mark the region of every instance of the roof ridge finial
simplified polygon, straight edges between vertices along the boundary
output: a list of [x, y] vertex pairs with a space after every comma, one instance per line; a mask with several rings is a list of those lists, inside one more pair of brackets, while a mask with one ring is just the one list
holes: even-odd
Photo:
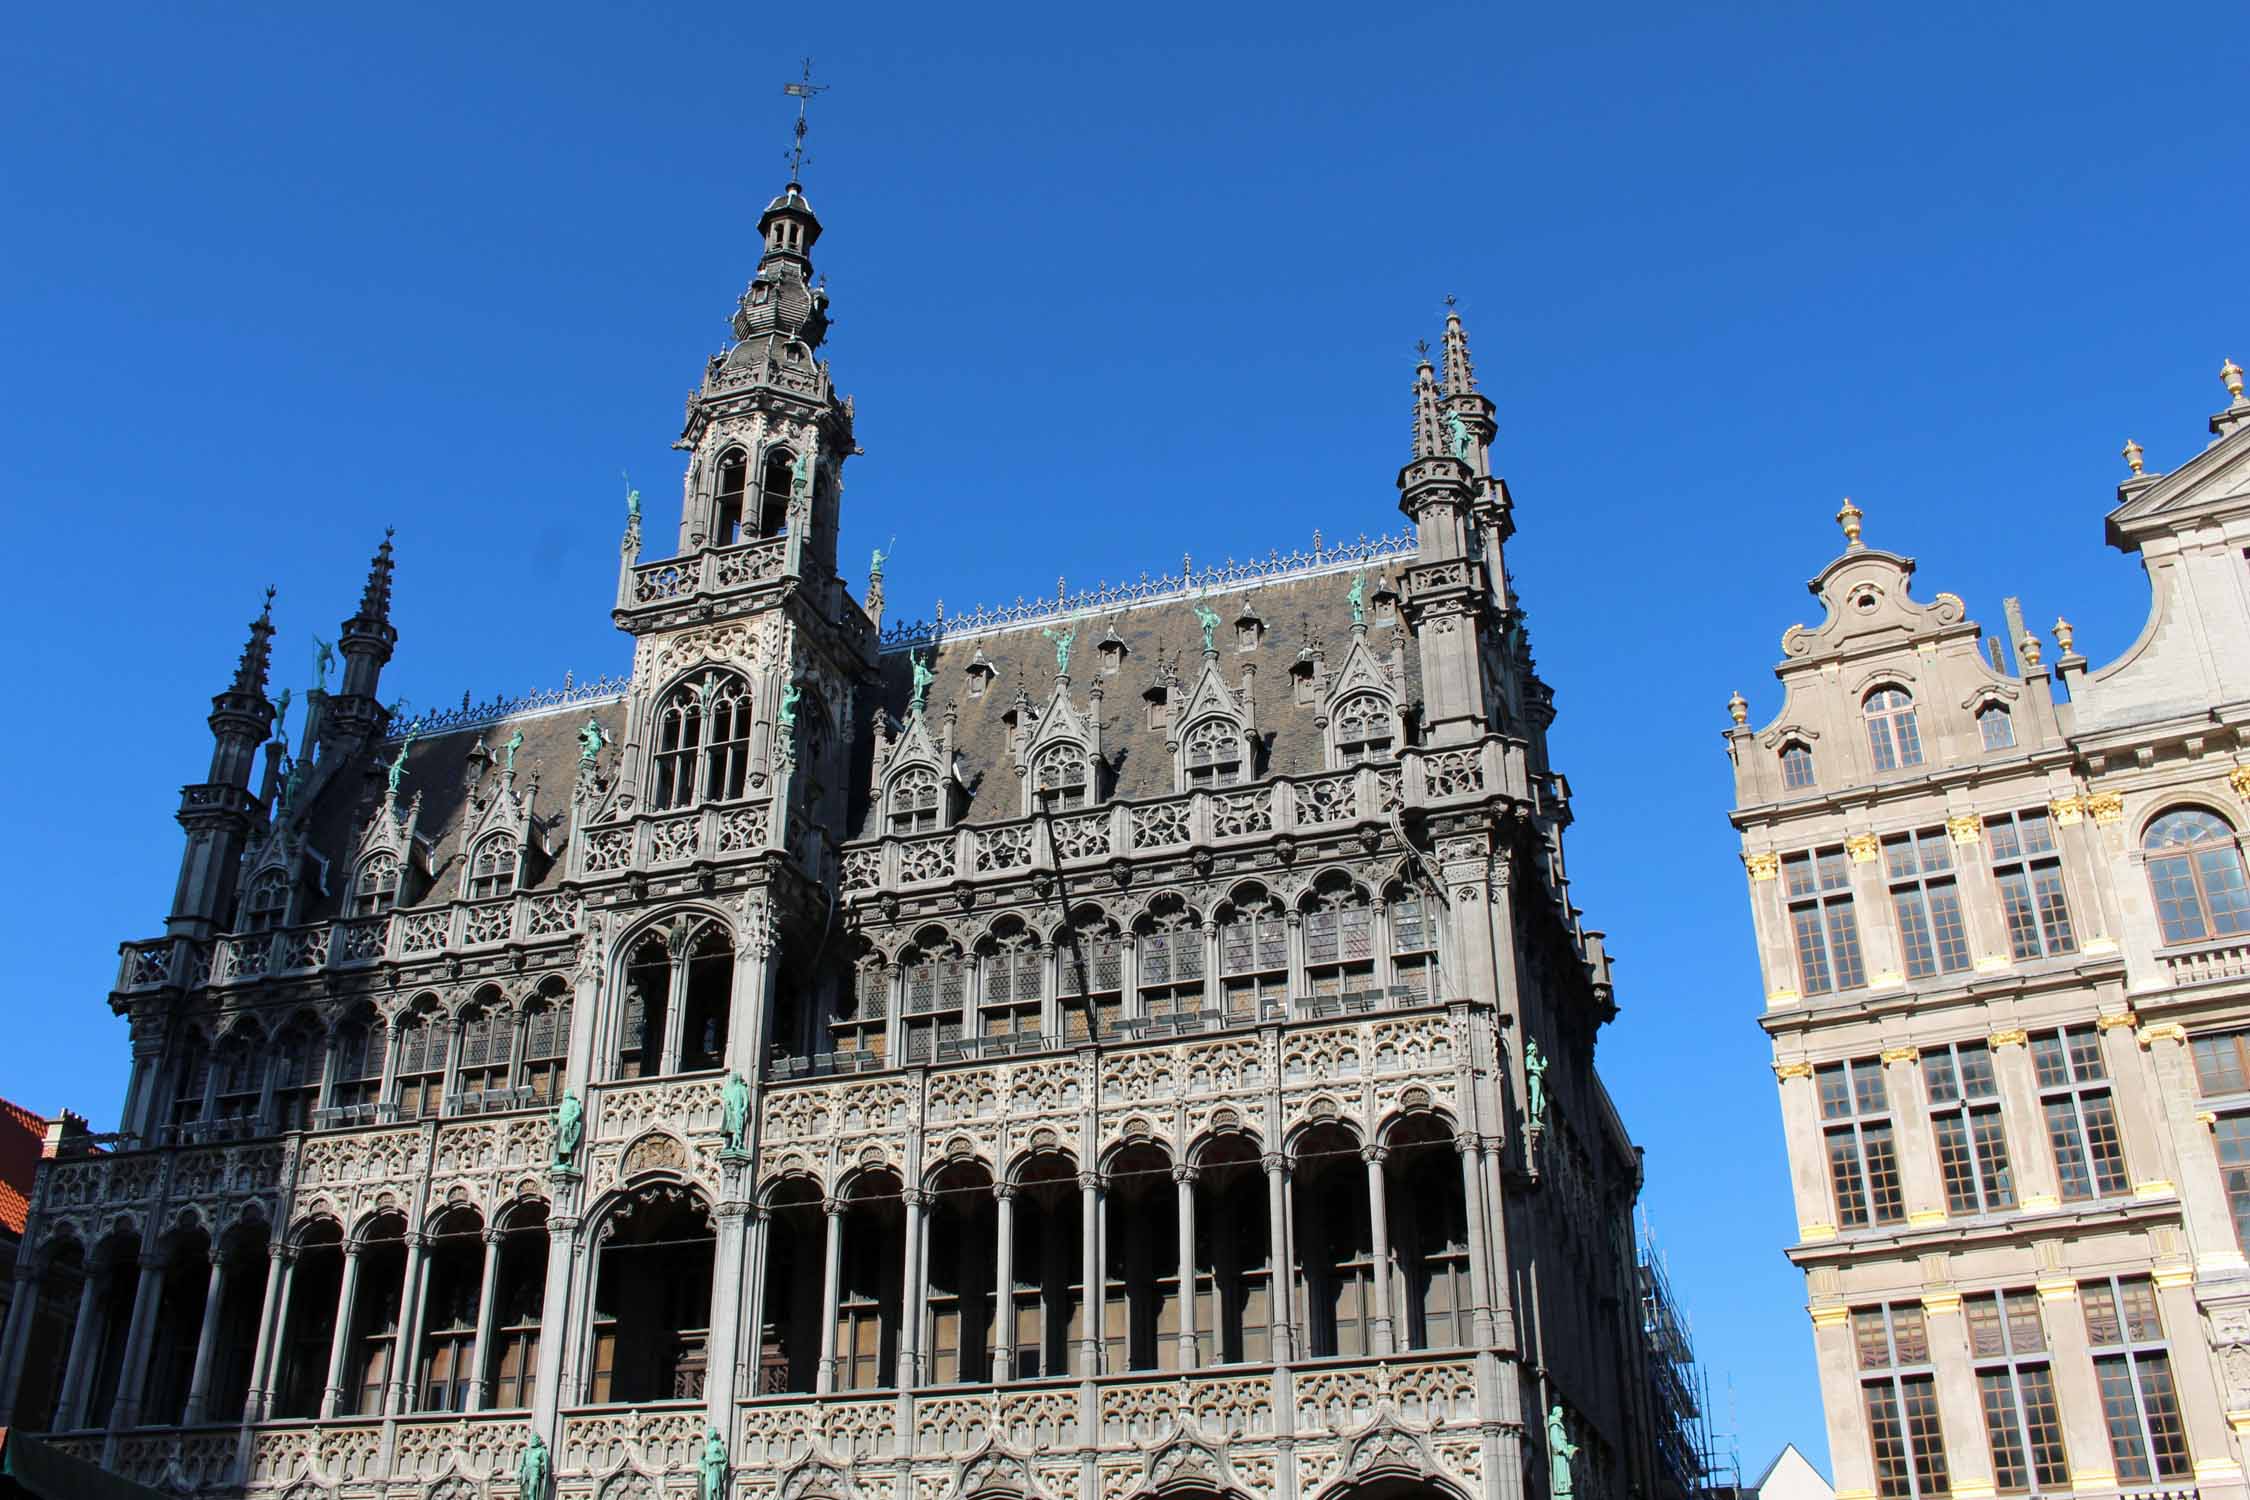
[[2220, 372], [2220, 377], [2231, 398], [2236, 401], [2244, 400], [2244, 371], [2230, 358], [2225, 359]]
[[1847, 495], [1835, 517], [1845, 536], [1848, 550], [1856, 551], [1863, 548], [1862, 533], [1863, 512]]
[[794, 125], [792, 149], [786, 154], [790, 164], [790, 187], [801, 187], [801, 168], [808, 159], [805, 153], [805, 142], [808, 131], [807, 108], [812, 97], [831, 86], [812, 84], [813, 59], [808, 56], [802, 60], [801, 81], [785, 84], [784, 95], [798, 99], [799, 113]]
[[1445, 394], [1451, 399], [1473, 394], [1477, 389], [1465, 331], [1453, 296], [1449, 293], [1445, 299], [1447, 311], [1443, 345]]

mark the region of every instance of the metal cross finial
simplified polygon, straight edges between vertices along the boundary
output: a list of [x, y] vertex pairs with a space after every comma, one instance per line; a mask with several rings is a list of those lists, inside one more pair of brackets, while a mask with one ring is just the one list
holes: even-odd
[[1421, 360], [1426, 363], [1430, 347], [1426, 338], [1416, 341], [1415, 348], [1417, 353]]
[[791, 167], [790, 179], [792, 184], [798, 183], [805, 158], [805, 141], [808, 130], [806, 112], [810, 99], [819, 92], [825, 91], [829, 86], [811, 84], [813, 60], [808, 57], [803, 60], [802, 81], [785, 84], [784, 95], [797, 98], [799, 102], [799, 114], [794, 126], [794, 143], [788, 155]]

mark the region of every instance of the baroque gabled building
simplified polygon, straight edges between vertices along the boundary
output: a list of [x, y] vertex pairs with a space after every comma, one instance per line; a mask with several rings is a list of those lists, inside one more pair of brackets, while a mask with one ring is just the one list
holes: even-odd
[[48, 1164], [33, 1203], [20, 1309], [0, 1337], [1, 1419], [134, 1477], [302, 1500], [357, 1496], [941, 1500], [955, 1496], [1661, 1497], [1632, 1242], [1639, 1158], [1593, 1067], [1597, 1032], [1616, 1013], [1603, 943], [1571, 906], [1562, 850], [1571, 809], [1546, 752], [1552, 712], [1503, 560], [1512, 512], [1457, 316], [1415, 378], [1402, 536], [884, 631], [880, 553], [857, 600], [837, 570], [838, 521], [856, 416], [820, 354], [830, 314], [810, 271], [821, 224], [795, 181], [761, 215], [762, 259], [687, 409], [677, 543], [655, 558], [632, 498], [611, 617], [633, 643], [629, 675], [536, 702], [398, 719], [380, 707], [394, 561], [387, 537], [290, 744], [268, 687], [273, 622], [262, 613], [211, 718], [213, 761], [180, 802], [188, 849], [163, 935], [126, 944], [112, 1007], [131, 1022], [132, 1076], [114, 1149]]
[[1912, 559], [1865, 543], [1859, 508], [1844, 502], [1846, 548], [1811, 580], [1823, 617], [1782, 636], [1782, 707], [1760, 728], [1738, 694], [1727, 739], [1799, 1227], [1790, 1258], [1804, 1270], [1839, 1500], [2036, 1493], [2242, 1495], [2250, 1403], [2250, 901], [2241, 836], [2250, 823], [2250, 403], [2231, 361], [2211, 444], [2167, 475], [2147, 472], [2137, 443], [2106, 526], [2109, 544], [2141, 559], [2152, 592], [2145, 628], [2112, 662], [2096, 667], [2058, 618], [2048, 647], [2009, 600], [2007, 637], [1986, 640], [1957, 595], [1911, 598]]

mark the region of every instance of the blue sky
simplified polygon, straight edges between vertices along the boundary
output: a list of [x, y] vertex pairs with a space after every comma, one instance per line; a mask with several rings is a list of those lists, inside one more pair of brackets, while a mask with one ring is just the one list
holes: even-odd
[[1769, 714], [1780, 632], [1809, 613], [1801, 583], [1836, 551], [1839, 497], [1989, 623], [2012, 592], [2040, 625], [2064, 612], [2097, 662], [2131, 640], [2146, 606], [2137, 564], [2100, 543], [2128, 434], [2166, 469], [2201, 446], [2223, 356], [2250, 359], [2240, 7], [1479, 7], [855, 7], [391, 6], [363, 25], [342, 11], [126, 5], [28, 7], [0, 52], [0, 325], [7, 329], [0, 474], [16, 561], [0, 613], [26, 695], [0, 753], [9, 793], [0, 1095], [115, 1120], [127, 1039], [104, 1005], [118, 940], [158, 931], [176, 871], [175, 795], [209, 754], [203, 721], [265, 584], [278, 584], [281, 680], [302, 687], [386, 523], [398, 526], [400, 649], [384, 687], [428, 706], [623, 668], [629, 653], [608, 623], [623, 468], [671, 515], [680, 406], [755, 260], [755, 214], [782, 179], [789, 116], [779, 87], [809, 52], [824, 79], [807, 174], [837, 319], [829, 350], [867, 450], [847, 474], [846, 556], [897, 535], [889, 596], [910, 614], [1215, 558], [1393, 527], [1416, 339], [1437, 337], [1446, 293], [1464, 309], [1522, 529], [1509, 554], [1560, 711], [1554, 755], [1574, 786], [1573, 889], [1616, 953], [1620, 1005], [1601, 1063], [1647, 1154], [1646, 1205], [1753, 1467], [1788, 1438], [1825, 1458], [1801, 1284], [1778, 1251], [1793, 1231], [1720, 736], [1731, 688]]

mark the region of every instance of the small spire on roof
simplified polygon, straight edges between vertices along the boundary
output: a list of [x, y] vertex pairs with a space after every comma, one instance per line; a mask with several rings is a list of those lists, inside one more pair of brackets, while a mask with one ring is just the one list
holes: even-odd
[[249, 626], [250, 634], [239, 660], [233, 683], [233, 691], [244, 694], [262, 696], [267, 682], [270, 663], [270, 643], [275, 631], [271, 618], [271, 606], [277, 589], [270, 585], [265, 592], [261, 613]]
[[1439, 394], [1433, 366], [1428, 356], [1427, 341], [1416, 345], [1421, 357], [1416, 374], [1412, 457], [1418, 460], [1450, 455], [1438, 406]]
[[360, 607], [360, 615], [377, 620], [387, 620], [390, 605], [394, 564], [392, 539], [395, 534], [395, 527], [386, 527], [383, 540], [371, 560], [368, 578]]
[[2223, 364], [2220, 373], [2220, 377], [2230, 396], [2236, 400], [2244, 399], [2244, 371], [2229, 357]]
[[1444, 298], [1448, 309], [1443, 344], [1445, 391], [1448, 397], [1459, 397], [1475, 392], [1476, 384], [1465, 332], [1453, 296]]
[[1858, 550], [1864, 545], [1862, 541], [1862, 527], [1863, 513], [1847, 495], [1835, 518], [1843, 531], [1849, 550]]
[[2144, 472], [2144, 449], [2135, 441], [2128, 437], [2121, 451], [2133, 475], [2138, 476]]

